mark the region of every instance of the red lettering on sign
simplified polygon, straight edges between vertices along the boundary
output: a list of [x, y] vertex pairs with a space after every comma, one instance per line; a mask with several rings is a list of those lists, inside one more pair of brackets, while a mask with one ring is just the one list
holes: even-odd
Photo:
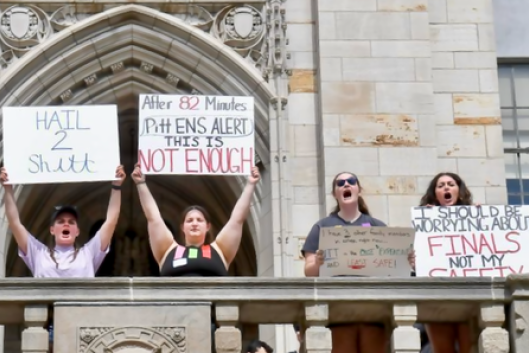
[[174, 153], [180, 149], [176, 148], [167, 148], [165, 149], [156, 149], [154, 150], [148, 149], [144, 151], [139, 149], [138, 153], [138, 157], [140, 165], [145, 168], [144, 170], [148, 172], [152, 171], [157, 173], [165, 169], [167, 162], [169, 165], [169, 169], [167, 172], [174, 172]]
[[235, 173], [248, 174], [254, 165], [254, 152], [253, 148], [223, 148], [199, 149], [185, 149], [185, 165], [187, 173], [217, 173], [222, 174]]

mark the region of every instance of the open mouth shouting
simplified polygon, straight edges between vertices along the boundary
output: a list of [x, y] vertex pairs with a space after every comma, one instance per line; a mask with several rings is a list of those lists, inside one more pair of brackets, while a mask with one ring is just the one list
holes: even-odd
[[451, 204], [453, 200], [452, 200], [453, 198], [451, 193], [449, 192], [445, 192], [443, 196], [444, 198], [445, 204]]
[[348, 189], [343, 192], [343, 197], [344, 201], [350, 200], [352, 198], [352, 194], [351, 190], [348, 190]]
[[62, 232], [62, 237], [65, 238], [69, 237], [70, 235], [70, 230], [68, 229], [64, 229]]

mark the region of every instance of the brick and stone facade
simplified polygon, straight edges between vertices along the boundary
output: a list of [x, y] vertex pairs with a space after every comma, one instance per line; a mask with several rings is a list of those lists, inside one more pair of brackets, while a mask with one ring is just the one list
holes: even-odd
[[[137, 121], [137, 94], [146, 92], [239, 95], [256, 96], [257, 147], [264, 178], [255, 200], [234, 274], [283, 277], [304, 275], [299, 250], [312, 224], [327, 213], [334, 204], [330, 191], [330, 180], [340, 171], [356, 172], [362, 182], [364, 195], [373, 215], [393, 226], [408, 226], [411, 207], [417, 204], [432, 177], [441, 170], [459, 173], [472, 190], [476, 203], [503, 204], [506, 198], [502, 132], [499, 101], [492, 0], [310, 0], [194, 1], [194, 8], [185, 0], [145, 1], [78, 1], [12, 0], [0, 2], [0, 16], [7, 16], [14, 6], [31, 10], [51, 32], [28, 43], [7, 40], [12, 29], [3, 21], [0, 46], [0, 105], [73, 104], [118, 104], [122, 129], [122, 161], [128, 169], [134, 162], [133, 129]], [[177, 223], [174, 213], [190, 203], [204, 203], [214, 216], [215, 230], [224, 223], [244, 181], [236, 178], [199, 179], [191, 185], [174, 179], [154, 182], [152, 188], [165, 217]], [[71, 195], [90, 216], [89, 224], [101, 217], [107, 201], [105, 186], [93, 187], [100, 200], [88, 196], [84, 186], [29, 187], [17, 188], [23, 221], [41, 238], [47, 237], [47, 213], [38, 210], [64, 202], [63, 195]], [[28, 275], [17, 256], [4, 218], [0, 225], [0, 254], [6, 265], [0, 267], [1, 275]], [[229, 37], [234, 32], [222, 32], [237, 15], [237, 9], [254, 16], [254, 37], [244, 39]], [[122, 234], [132, 223], [143, 236], [145, 224], [135, 194], [126, 194], [131, 205], [117, 231]], [[288, 327], [262, 331], [262, 339], [275, 341], [279, 351], [295, 350], [292, 330]], [[209, 190], [207, 200], [194, 188]], [[23, 24], [18, 23], [17, 31], [24, 32]]]
[[[394, 226], [409, 225], [409, 208], [417, 205], [430, 180], [437, 172], [450, 171], [458, 173], [465, 179], [478, 203], [501, 204], [506, 202], [501, 118], [500, 114], [492, 3], [487, 0], [460, 1], [456, 0], [320, 0], [311, 4], [305, 1], [288, 0], [286, 4], [292, 66], [288, 107], [292, 141], [293, 235], [301, 241], [310, 229], [311, 223], [296, 220], [321, 218], [334, 204], [330, 191], [330, 182], [336, 173], [345, 170], [357, 173], [362, 183], [365, 197], [374, 215]], [[303, 33], [305, 39], [294, 42]]]

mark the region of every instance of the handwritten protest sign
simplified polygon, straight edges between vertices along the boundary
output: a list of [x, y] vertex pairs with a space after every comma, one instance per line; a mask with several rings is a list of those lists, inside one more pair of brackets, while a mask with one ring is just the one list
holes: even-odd
[[139, 130], [139, 158], [142, 171], [146, 174], [220, 174], [249, 175], [254, 164], [254, 102], [253, 97], [207, 96], [149, 95], [140, 95]]
[[348, 226], [350, 227], [325, 227], [321, 229], [320, 236], [319, 249], [324, 250], [326, 260], [320, 269], [320, 276], [354, 275], [359, 276], [402, 276], [409, 277], [411, 271], [408, 261], [408, 255], [413, 247], [415, 231], [411, 228], [371, 227]]
[[34, 107], [2, 107], [3, 123], [4, 164], [9, 175], [10, 184], [26, 184], [68, 182], [103, 181], [115, 179], [115, 170], [120, 163], [117, 109], [116, 105], [102, 105], [98, 106], [56, 106]]
[[414, 249], [416, 253], [416, 272], [418, 276], [443, 277], [504, 277], [510, 274], [527, 272], [527, 258], [529, 254], [529, 237], [527, 233], [529, 220], [529, 206], [503, 206], [486, 206], [416, 207], [412, 208], [412, 220], [416, 233]]

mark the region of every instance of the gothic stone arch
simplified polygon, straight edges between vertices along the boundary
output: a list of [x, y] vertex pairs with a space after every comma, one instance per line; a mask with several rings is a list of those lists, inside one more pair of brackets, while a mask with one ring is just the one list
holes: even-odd
[[[256, 120], [256, 152], [263, 168], [263, 182], [258, 189], [247, 224], [250, 235], [251, 253], [255, 254], [252, 243], [257, 247], [260, 242], [260, 212], [265, 211], [268, 215], [271, 201], [269, 168], [270, 164], [268, 115], [274, 94], [259, 71], [234, 51], [211, 36], [173, 16], [144, 6], [128, 5], [114, 8], [87, 18], [51, 36], [48, 40], [28, 51], [23, 57], [12, 64], [0, 77], [0, 106], [108, 104], [117, 103], [120, 111], [120, 129], [129, 129], [132, 136], [138, 93], [177, 93], [233, 95], [251, 95], [255, 97]], [[61, 203], [78, 203], [82, 211], [94, 217], [87, 220], [93, 222], [100, 218], [102, 210], [91, 209], [95, 199], [108, 199], [108, 189], [103, 184], [88, 189], [80, 185], [55, 186], [20, 186], [15, 189], [23, 223], [32, 225], [30, 231], [41, 232], [36, 236], [43, 237], [47, 235], [48, 210], [59, 193]], [[222, 225], [244, 185], [244, 179], [234, 177], [217, 178], [214, 182], [205, 178], [176, 177], [172, 178], [152, 178], [152, 192], [163, 196], [166, 202], [161, 208], [162, 212], [174, 212], [197, 199], [192, 187], [206, 191], [209, 201], [204, 205], [220, 212], [213, 226]], [[0, 251], [6, 259], [11, 236], [4, 223], [1, 232], [6, 235], [6, 243], [0, 245]], [[122, 154], [122, 162], [129, 165], [132, 161]], [[182, 192], [178, 196], [170, 192], [176, 188]], [[41, 203], [28, 202], [37, 198]], [[271, 238], [271, 233], [262, 235]], [[122, 145], [122, 151], [129, 147]]]

